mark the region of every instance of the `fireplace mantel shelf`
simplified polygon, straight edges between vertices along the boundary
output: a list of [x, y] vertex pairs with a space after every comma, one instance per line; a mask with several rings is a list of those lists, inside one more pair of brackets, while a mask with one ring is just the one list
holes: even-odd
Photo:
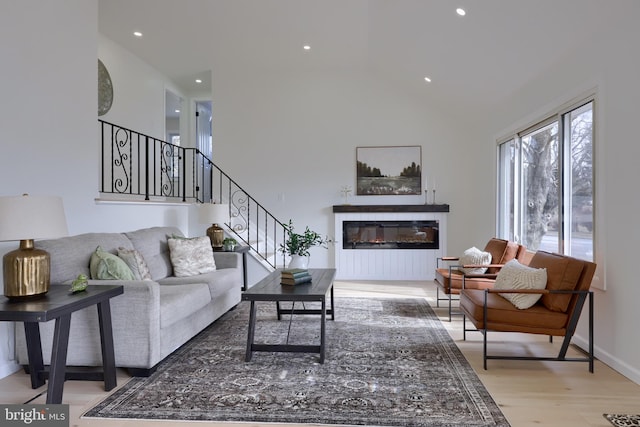
[[449, 212], [449, 204], [422, 204], [420, 205], [333, 205], [333, 213], [368, 212]]

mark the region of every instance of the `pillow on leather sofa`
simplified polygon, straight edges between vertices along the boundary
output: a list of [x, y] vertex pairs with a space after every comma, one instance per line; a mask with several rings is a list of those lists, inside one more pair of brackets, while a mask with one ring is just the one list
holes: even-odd
[[[491, 264], [492, 258], [491, 253], [482, 251], [476, 247], [472, 247], [464, 251], [463, 255], [459, 259], [460, 264], [465, 265], [487, 265]], [[460, 270], [467, 274], [484, 274], [488, 268], [465, 268], [461, 267]]]
[[[534, 289], [541, 290], [546, 288], [547, 282], [547, 270], [544, 268], [532, 268], [521, 264], [515, 259], [505, 264], [497, 275], [494, 285], [494, 289]], [[502, 297], [508, 300], [519, 309], [527, 309], [534, 305], [543, 296], [539, 294], [499, 293]]]

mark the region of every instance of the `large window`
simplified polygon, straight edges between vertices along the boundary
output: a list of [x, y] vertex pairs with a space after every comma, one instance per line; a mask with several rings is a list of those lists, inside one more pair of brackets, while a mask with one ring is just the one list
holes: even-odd
[[592, 261], [594, 257], [594, 234], [593, 107], [594, 99], [589, 99], [557, 113], [500, 143], [498, 149], [498, 192], [499, 196], [498, 225], [499, 234], [503, 237], [520, 242], [530, 250], [542, 250], [561, 253]]

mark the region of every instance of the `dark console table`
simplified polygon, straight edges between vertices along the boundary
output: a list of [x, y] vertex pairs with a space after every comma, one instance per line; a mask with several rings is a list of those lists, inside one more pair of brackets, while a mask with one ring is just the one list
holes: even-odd
[[66, 375], [66, 363], [71, 315], [74, 312], [93, 305], [97, 306], [102, 350], [103, 368], [103, 378], [106, 392], [117, 386], [110, 306], [109, 299], [123, 293], [123, 287], [119, 285], [89, 285], [85, 291], [72, 294], [68, 285], [51, 285], [49, 292], [41, 297], [21, 300], [0, 300], [0, 321], [20, 321], [24, 323], [32, 389], [45, 385], [46, 373], [43, 362], [39, 323], [55, 320], [55, 326], [50, 366], [48, 375], [47, 404], [58, 404], [62, 402], [63, 387]]

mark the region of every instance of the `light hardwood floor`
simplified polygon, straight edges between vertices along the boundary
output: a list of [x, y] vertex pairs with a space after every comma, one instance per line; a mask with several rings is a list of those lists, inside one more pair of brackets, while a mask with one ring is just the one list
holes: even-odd
[[[612, 427], [604, 418], [602, 413], [640, 413], [640, 387], [600, 362], [596, 362], [594, 374], [589, 373], [585, 363], [490, 360], [487, 372], [482, 369], [482, 345], [480, 332], [467, 335], [467, 341], [462, 341], [462, 322], [456, 316], [450, 324], [446, 319], [446, 308], [440, 308], [435, 310], [441, 317], [443, 323], [513, 427], [546, 426], [579, 427], [591, 426]], [[70, 404], [70, 426], [94, 427], [99, 426], [108, 427], [142, 425], [146, 427], [193, 426], [194, 423], [183, 422], [81, 419], [81, 414], [107, 395], [100, 382], [66, 381], [63, 402]], [[336, 296], [409, 297], [424, 298], [435, 308], [435, 285], [431, 282], [352, 282], [335, 283]], [[492, 334], [490, 343], [492, 350], [516, 354], [553, 355], [560, 343], [548, 344], [548, 338], [514, 334]], [[30, 389], [28, 376], [20, 372], [0, 380], [0, 403], [23, 403], [46, 390], [46, 385], [36, 390]], [[129, 378], [123, 370], [118, 373], [118, 385], [123, 385]], [[198, 425], [221, 426], [226, 424], [198, 422]], [[45, 396], [40, 396], [31, 403], [44, 403]], [[258, 426], [254, 423], [249, 424], [234, 423], [234, 425]], [[268, 427], [278, 427], [269, 423]]]

